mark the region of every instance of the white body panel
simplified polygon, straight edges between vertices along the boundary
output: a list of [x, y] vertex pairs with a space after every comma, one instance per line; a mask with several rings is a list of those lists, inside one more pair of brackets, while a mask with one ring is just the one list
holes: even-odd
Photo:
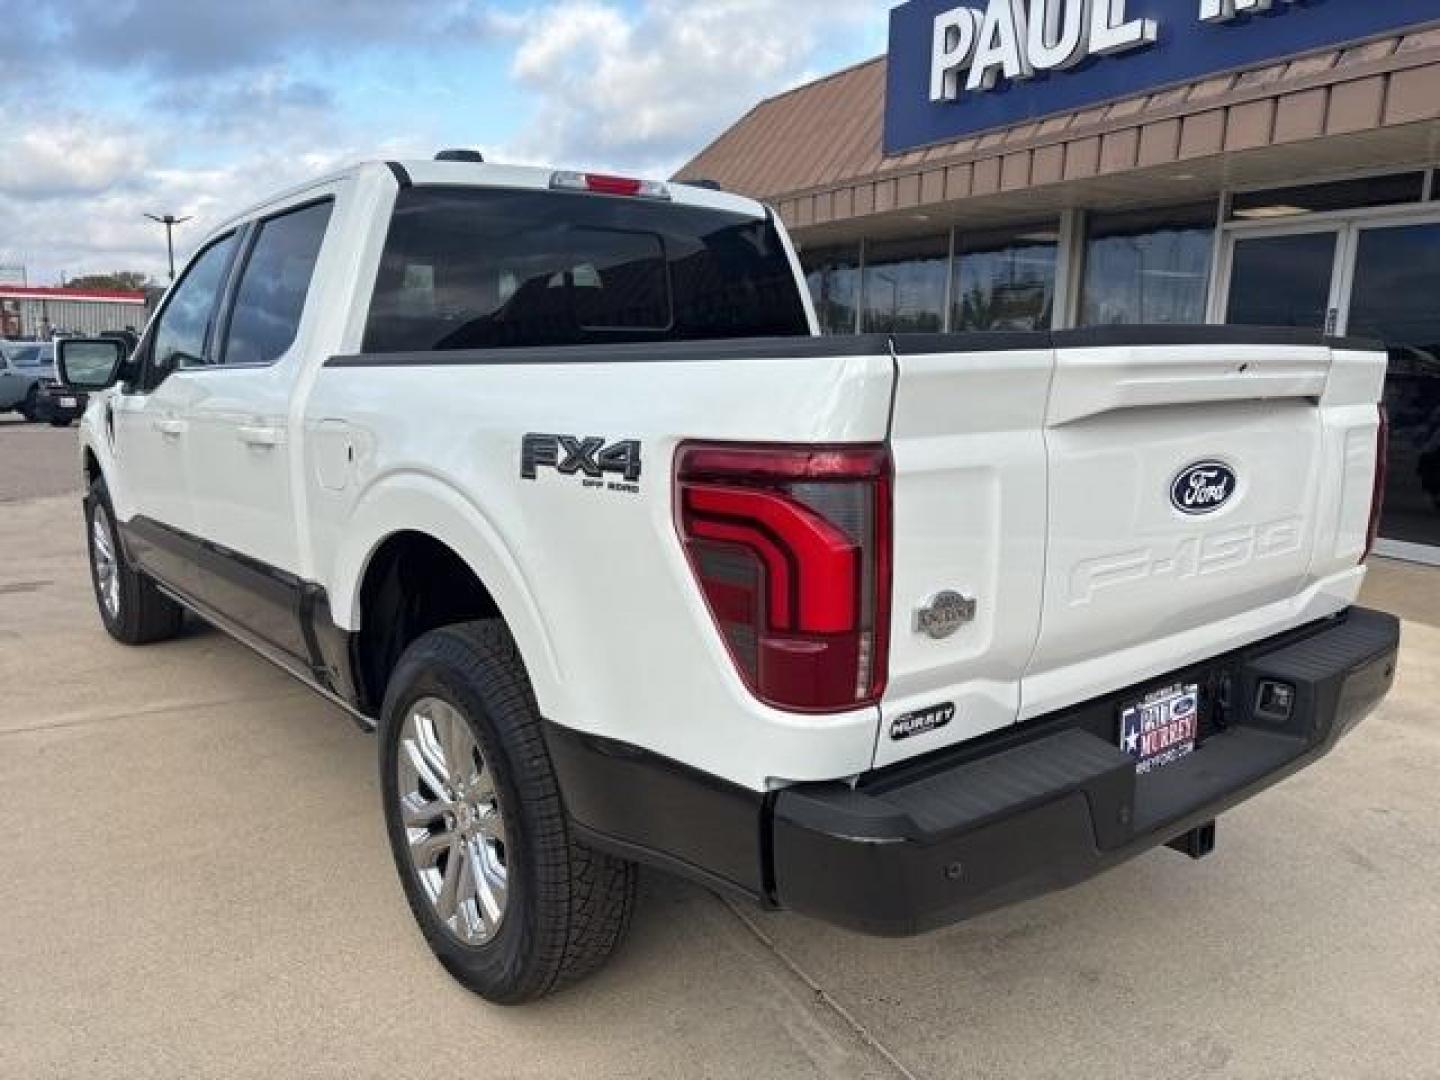
[[[1033, 652], [1040, 625], [1046, 525], [1046, 451], [1042, 427], [1053, 366], [1052, 350], [1025, 352], [940, 353], [901, 357], [892, 445], [896, 466], [894, 583], [890, 680], [876, 746], [876, 765], [883, 765], [1013, 723], [1020, 709], [1022, 680]], [[933, 595], [948, 588], [977, 601], [976, 618], [953, 636], [939, 641], [914, 632], [914, 612]], [[945, 727], [897, 743], [887, 735], [891, 720], [946, 700], [956, 704], [956, 719]]]
[[[685, 438], [804, 442], [876, 442], [885, 437], [893, 370], [889, 356], [812, 360], [790, 358], [667, 363], [447, 366], [325, 370], [310, 397], [311, 434], [336, 444], [342, 420], [357, 447], [355, 470], [341, 492], [323, 482], [319, 465], [308, 477], [317, 580], [328, 590], [336, 617], [351, 629], [359, 626], [356, 589], [369, 556], [390, 533], [431, 521], [490, 586], [522, 647], [543, 714], [574, 728], [620, 739], [757, 789], [772, 780], [818, 779], [858, 773], [871, 767], [876, 725], [874, 708], [829, 717], [786, 714], [763, 706], [747, 692], [719, 637], [679, 545], [672, 513], [671, 466], [676, 445]], [[641, 440], [645, 464], [638, 495], [584, 489], [578, 480], [543, 471], [534, 482], [520, 479], [521, 437], [536, 430]]]
[[[486, 585], [516, 637], [544, 714], [556, 723], [630, 743], [755, 790], [801, 780], [845, 778], [1127, 686], [1338, 611], [1355, 601], [1370, 504], [1383, 355], [1275, 346], [922, 351], [842, 348], [818, 355], [610, 363], [578, 353], [574, 362], [326, 366], [332, 356], [358, 353], [397, 184], [390, 170], [374, 164], [288, 194], [236, 220], [260, 217], [324, 191], [337, 199], [296, 345], [273, 367], [180, 373], [147, 397], [95, 394], [82, 434], [106, 474], [120, 519], [151, 516], [325, 588], [336, 624], [354, 632], [364, 623], [359, 590], [372, 554], [394, 533], [420, 531], [452, 548]], [[677, 541], [671, 474], [676, 445], [688, 439], [802, 443], [890, 443], [896, 465], [890, 677], [883, 705], [835, 715], [797, 715], [762, 706], [742, 684]], [[645, 468], [636, 493], [589, 488], [552, 470], [521, 479], [520, 443], [530, 431], [640, 440]], [[1188, 518], [1169, 506], [1169, 486], [1180, 468], [1214, 456], [1233, 464], [1241, 486], [1227, 507], [1208, 517]], [[427, 162], [410, 166], [414, 181], [545, 188], [547, 172]], [[976, 619], [943, 641], [915, 633], [915, 610], [942, 589], [975, 599]], [[891, 719], [946, 701], [957, 705], [953, 723], [904, 742], [889, 738]], [[676, 200], [754, 215], [764, 210], [734, 196], [677, 187]], [[103, 420], [112, 401], [120, 434], [118, 459]], [[179, 420], [178, 437], [153, 429], [154, 418]]]

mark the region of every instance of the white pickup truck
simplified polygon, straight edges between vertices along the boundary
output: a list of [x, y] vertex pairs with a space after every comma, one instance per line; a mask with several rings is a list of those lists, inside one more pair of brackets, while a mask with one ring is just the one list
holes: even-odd
[[793, 247], [763, 205], [702, 187], [450, 160], [364, 165], [286, 193], [227, 222], [200, 248], [129, 356], [115, 340], [64, 340], [59, 361], [68, 386], [95, 393], [81, 427], [89, 547], [100, 616], [115, 639], [135, 645], [173, 636], [187, 609], [233, 635], [378, 731], [385, 820], [405, 893], [431, 948], [459, 981], [496, 1002], [533, 1000], [598, 966], [620, 940], [632, 909], [636, 862], [657, 865], [723, 890], [876, 934], [913, 934], [1080, 880], [1156, 846], [1206, 854], [1219, 813], [1325, 754], [1391, 687], [1399, 624], [1355, 606], [1375, 525], [1384, 442], [1379, 348], [1285, 331], [1195, 327], [978, 335], [820, 337]]

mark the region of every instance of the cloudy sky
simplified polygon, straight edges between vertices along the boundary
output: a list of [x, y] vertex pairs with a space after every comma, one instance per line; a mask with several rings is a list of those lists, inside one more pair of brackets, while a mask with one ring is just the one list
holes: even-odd
[[888, 0], [237, 0], [0, 0], [0, 264], [25, 264], [32, 284], [50, 284], [65, 276], [130, 269], [164, 275], [163, 229], [142, 219], [145, 211], [195, 215], [176, 237], [184, 254], [201, 238], [206, 223], [292, 182], [358, 159], [429, 154], [443, 146], [477, 147], [494, 159], [667, 174], [762, 97], [883, 51]]

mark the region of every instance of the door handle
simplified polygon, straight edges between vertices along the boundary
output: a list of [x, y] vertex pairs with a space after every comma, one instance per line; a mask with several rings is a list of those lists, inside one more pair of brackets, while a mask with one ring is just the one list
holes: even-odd
[[258, 425], [242, 425], [236, 431], [241, 441], [249, 445], [261, 447], [276, 447], [282, 442], [282, 431], [277, 427]]
[[167, 437], [176, 438], [183, 434], [188, 429], [188, 424], [183, 420], [172, 418], [157, 419], [153, 421], [154, 430]]

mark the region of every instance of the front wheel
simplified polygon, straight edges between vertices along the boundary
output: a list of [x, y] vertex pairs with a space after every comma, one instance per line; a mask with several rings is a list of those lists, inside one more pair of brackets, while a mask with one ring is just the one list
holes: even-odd
[[503, 622], [490, 620], [443, 628], [420, 637], [403, 655], [391, 679], [380, 723], [381, 776], [387, 831], [407, 900], [433, 953], [459, 982], [492, 1002], [515, 1005], [542, 997], [598, 968], [622, 940], [635, 901], [635, 865], [585, 847], [572, 837], [543, 737], [536, 702], [517, 650]]
[[95, 480], [85, 501], [88, 549], [92, 583], [103, 624], [112, 637], [125, 644], [140, 645], [175, 637], [183, 625], [183, 609], [159, 590], [155, 583], [130, 565], [120, 544], [112, 507], [103, 481]]

